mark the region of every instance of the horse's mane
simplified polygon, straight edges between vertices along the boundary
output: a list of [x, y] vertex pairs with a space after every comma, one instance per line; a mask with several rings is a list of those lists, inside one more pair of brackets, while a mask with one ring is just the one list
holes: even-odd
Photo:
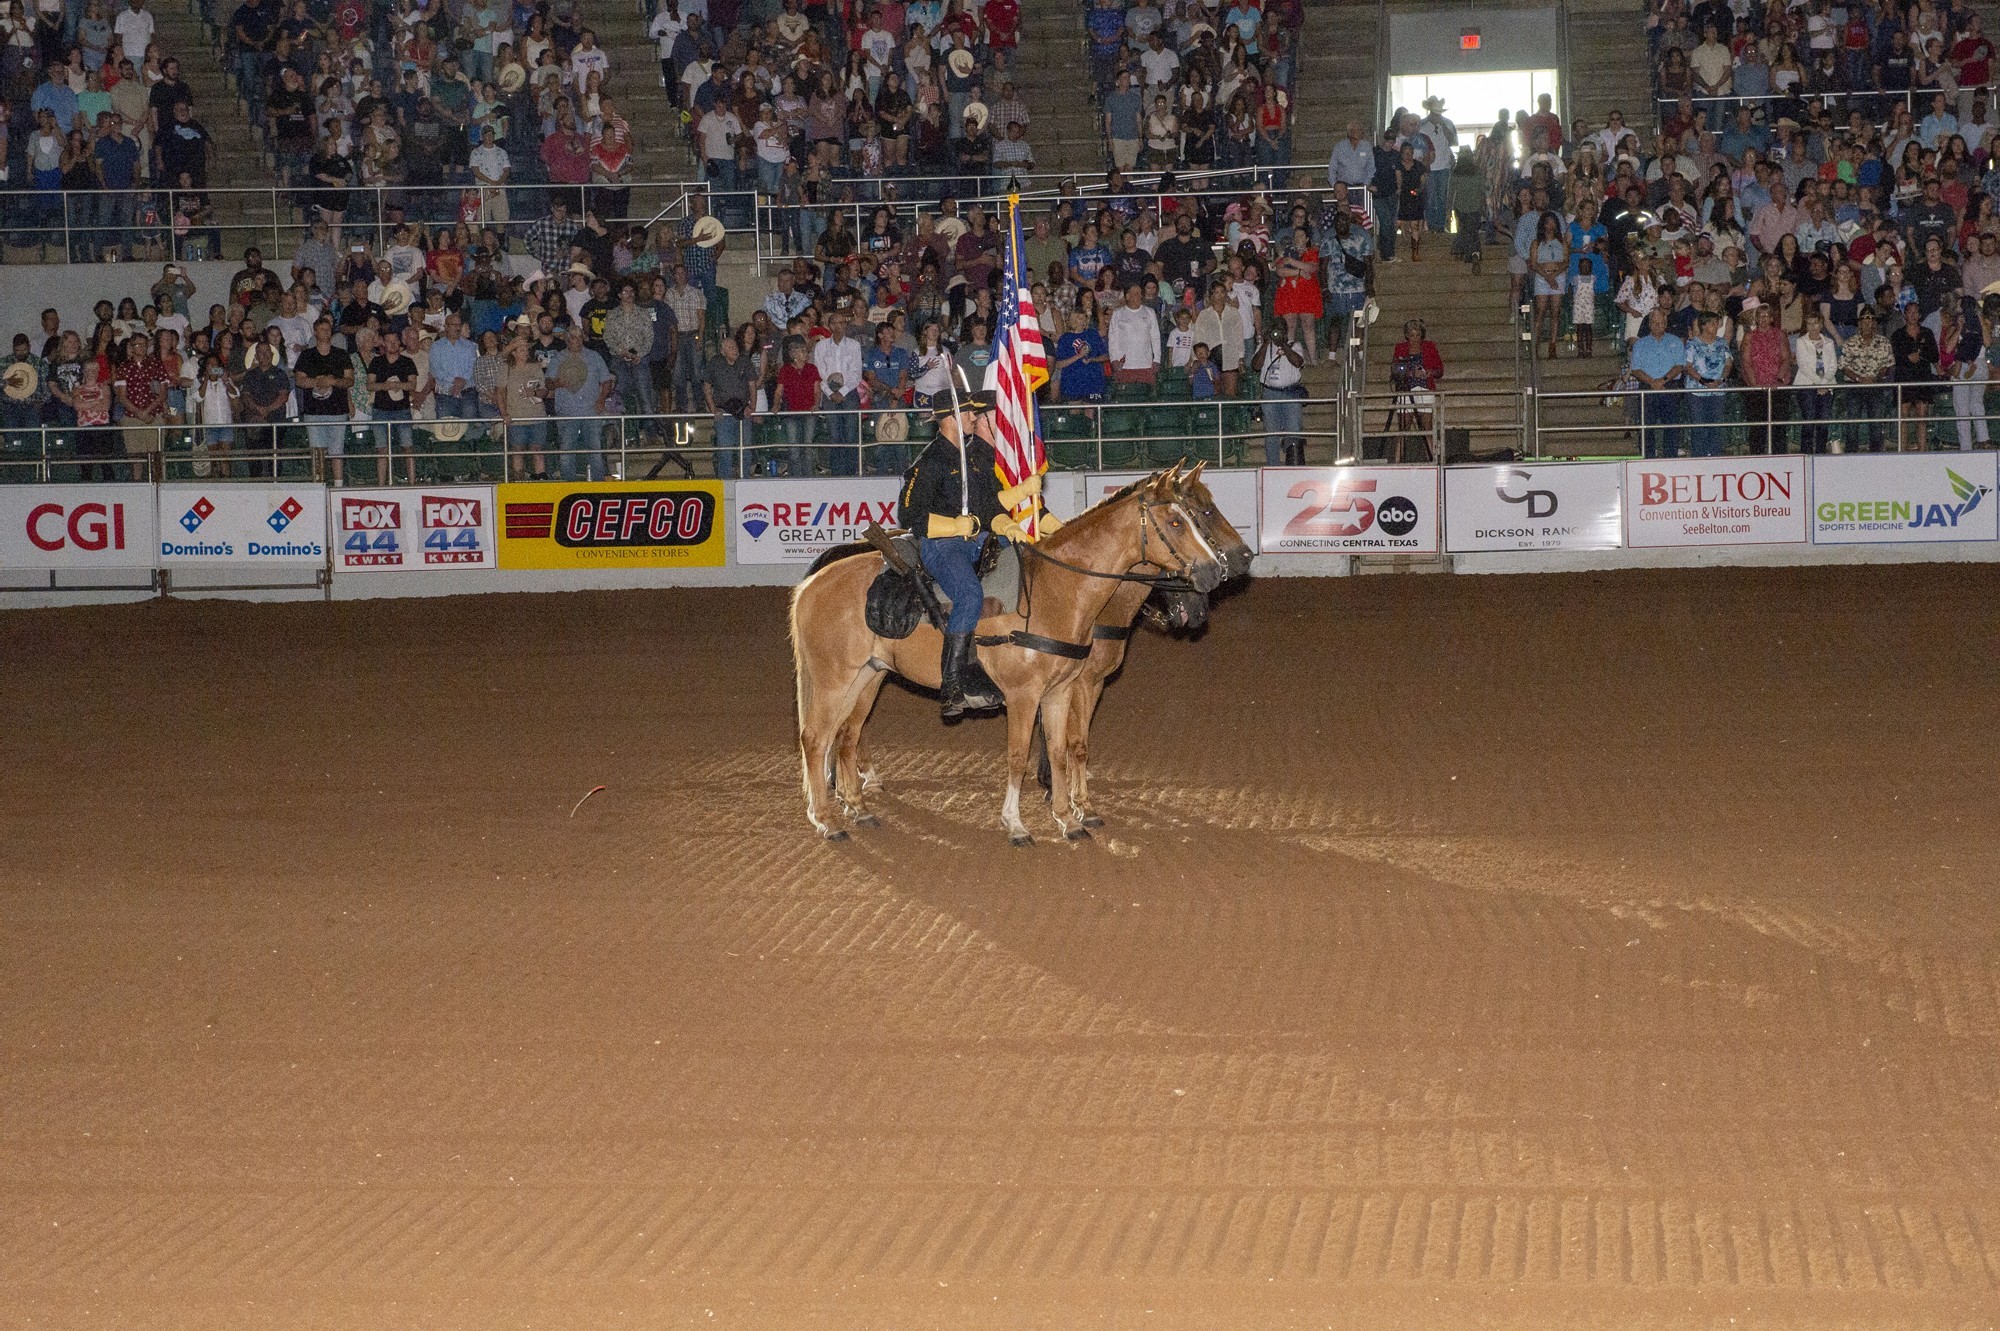
[[1064, 524], [1061, 530], [1043, 539], [1047, 543], [1062, 543], [1067, 536], [1090, 523], [1092, 519], [1130, 498], [1140, 490], [1156, 481], [1161, 473], [1157, 471], [1126, 485], [1088, 508], [1076, 518]]

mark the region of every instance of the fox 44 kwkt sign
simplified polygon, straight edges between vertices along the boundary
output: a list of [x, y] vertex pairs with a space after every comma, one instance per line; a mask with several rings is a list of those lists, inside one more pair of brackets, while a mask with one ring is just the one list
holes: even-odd
[[495, 562], [493, 486], [440, 486], [415, 488], [346, 490], [333, 492], [330, 497], [336, 568], [345, 573], [492, 568]]

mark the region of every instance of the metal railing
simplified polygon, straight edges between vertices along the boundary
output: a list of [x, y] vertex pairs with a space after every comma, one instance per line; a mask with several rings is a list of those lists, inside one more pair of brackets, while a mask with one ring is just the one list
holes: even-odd
[[[1990, 448], [1992, 414], [1986, 408], [1987, 379], [1924, 383], [1835, 384], [1830, 390], [1806, 386], [1726, 387], [1711, 390], [1616, 388], [1600, 392], [1547, 392], [1524, 395], [1524, 453], [1533, 457], [1563, 458], [1705, 456], [1842, 451], [1929, 451], [1934, 448]], [[1604, 420], [1609, 410], [1621, 412], [1621, 419]]]
[[[1939, 90], [1911, 88], [1900, 90], [1883, 89], [1827, 90], [1810, 92], [1761, 94], [1755, 95], [1723, 94], [1688, 97], [1692, 106], [1720, 111], [1725, 116], [1733, 114], [1735, 106], [1798, 101], [1830, 103], [1841, 102], [1862, 110], [1878, 127], [1887, 121], [1885, 111], [1899, 103], [1920, 122], [1923, 117], [1916, 115], [1920, 104], [1927, 106]], [[1666, 112], [1679, 106], [1680, 97], [1655, 93], [1653, 99], [1656, 123], [1664, 121]], [[1961, 87], [1958, 92], [1989, 96], [2000, 82], [1989, 82]], [[1946, 94], [1948, 104], [1955, 116], [1958, 103], [1956, 95]]]
[[[802, 412], [753, 412], [741, 420], [707, 412], [539, 417], [506, 421], [496, 411], [470, 419], [304, 419], [220, 425], [121, 422], [88, 428], [51, 423], [0, 429], [0, 482], [307, 478], [351, 485], [496, 481], [557, 474], [567, 479], [625, 479], [661, 475], [900, 475], [931, 435], [926, 411], [901, 405]], [[1045, 444], [1052, 469], [1083, 471], [1209, 460], [1219, 465], [1245, 465], [1282, 456], [1265, 395], [1197, 400], [1132, 396], [1117, 400], [1053, 403], [1042, 407]], [[1341, 422], [1351, 405], [1332, 397], [1284, 400], [1299, 409], [1299, 425], [1281, 436], [1302, 440], [1306, 457], [1331, 463], [1350, 456]], [[899, 415], [908, 435], [884, 427]]]

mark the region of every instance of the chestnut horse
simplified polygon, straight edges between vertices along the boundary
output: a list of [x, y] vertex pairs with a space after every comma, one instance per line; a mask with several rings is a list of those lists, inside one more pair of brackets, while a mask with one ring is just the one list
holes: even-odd
[[[1092, 653], [1077, 673], [1051, 691], [1041, 704], [1044, 745], [1057, 732], [1066, 736], [1069, 782], [1066, 805], [1085, 829], [1103, 826], [1103, 820], [1089, 809], [1087, 787], [1088, 738], [1091, 722], [1108, 680], [1121, 667], [1141, 614], [1152, 614], [1168, 629], [1196, 628], [1206, 619], [1207, 597], [1191, 588], [1181, 589], [1126, 583], [1117, 586], [1092, 630]], [[1248, 574], [1253, 554], [1234, 527], [1222, 516], [1210, 491], [1200, 478], [1205, 463], [1179, 478], [1178, 488], [1190, 514], [1221, 557], [1230, 579]], [[1053, 760], [1044, 746], [1040, 776], [1053, 804], [1057, 803]]]
[[[1204, 594], [1219, 586], [1229, 572], [1222, 556], [1194, 519], [1176, 468], [1147, 477], [1099, 504], [1038, 544], [1022, 547], [1022, 595], [1019, 607], [981, 620], [979, 659], [1006, 698], [1008, 717], [1008, 780], [1000, 820], [1015, 846], [1033, 843], [1020, 817], [1020, 795], [1035, 723], [1045, 696], [1080, 673], [1090, 655], [1092, 629], [1119, 588], [1185, 584]], [[867, 589], [881, 569], [880, 557], [866, 554], [835, 560], [804, 580], [794, 592], [789, 619], [795, 659], [801, 755], [808, 819], [827, 840], [846, 838], [833, 807], [835, 793], [857, 827], [875, 826], [858, 757], [862, 727], [890, 670], [927, 689], [939, 686], [940, 635], [928, 622], [902, 640], [882, 638], [870, 631], [863, 616]], [[1069, 790], [1067, 728], [1049, 736], [1056, 790]], [[1059, 799], [1051, 807], [1067, 837], [1087, 836], [1079, 813]]]

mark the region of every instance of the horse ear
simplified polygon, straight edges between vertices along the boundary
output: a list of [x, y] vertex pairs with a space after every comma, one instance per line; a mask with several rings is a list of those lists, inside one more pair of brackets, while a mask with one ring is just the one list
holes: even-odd
[[1184, 483], [1191, 484], [1198, 482], [1206, 465], [1205, 459], [1196, 463], [1193, 469], [1183, 479]]

